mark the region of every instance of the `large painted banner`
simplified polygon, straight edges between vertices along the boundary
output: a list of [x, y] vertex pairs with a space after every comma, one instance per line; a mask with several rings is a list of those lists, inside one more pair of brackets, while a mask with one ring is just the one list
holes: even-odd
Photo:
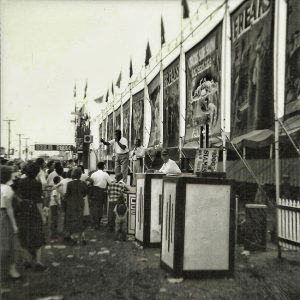
[[274, 1], [256, 0], [248, 0], [237, 9], [231, 16], [231, 40], [232, 44], [231, 51], [231, 61], [232, 75], [231, 82], [232, 86], [231, 119], [231, 138], [245, 134], [253, 130], [271, 128], [273, 121], [273, 31], [273, 5]]
[[[108, 124], [107, 122], [107, 141], [109, 141], [113, 139], [114, 139], [114, 135], [113, 120], [113, 113], [112, 113], [108, 116], [107, 120]], [[108, 146], [107, 149], [107, 154], [111, 154], [112, 152], [111, 146]]]
[[287, 31], [287, 47], [286, 70], [286, 79], [285, 102], [285, 113], [286, 117], [291, 116], [296, 114], [300, 114], [300, 0], [289, 0], [288, 3]]
[[186, 118], [186, 128], [185, 143], [190, 142], [195, 140], [199, 140], [200, 134], [201, 126], [209, 125], [210, 136], [220, 135], [220, 98], [221, 76], [221, 59], [222, 29], [222, 25], [220, 24], [199, 43], [186, 54], [186, 73], [187, 89]]
[[105, 139], [103, 135], [103, 121], [99, 126], [99, 140], [100, 142], [101, 138]]
[[143, 90], [132, 96], [132, 115], [131, 136], [131, 146], [133, 147], [134, 143], [137, 138], [141, 139], [142, 144], [143, 144], [143, 140], [144, 118], [144, 90]]
[[151, 106], [151, 122], [150, 137], [148, 147], [151, 147], [159, 144], [160, 142], [160, 127], [161, 123], [160, 116], [160, 76], [159, 74], [149, 83], [148, 88], [149, 99]]
[[163, 71], [163, 108], [164, 106], [163, 115], [163, 144], [165, 148], [170, 147], [177, 147], [179, 140], [179, 98], [180, 100], [179, 91], [179, 58], [178, 58]]
[[116, 111], [115, 109], [115, 113], [114, 116], [115, 114], [114, 126], [115, 130], [117, 129], [121, 129], [121, 105]]
[[106, 132], [107, 128], [106, 127], [107, 119], [108, 118], [104, 119], [102, 125], [103, 123], [103, 136], [102, 136], [104, 140], [108, 140], [106, 138]]
[[127, 101], [127, 102], [123, 104], [123, 135], [127, 140], [129, 143], [129, 137], [130, 119], [130, 100]]

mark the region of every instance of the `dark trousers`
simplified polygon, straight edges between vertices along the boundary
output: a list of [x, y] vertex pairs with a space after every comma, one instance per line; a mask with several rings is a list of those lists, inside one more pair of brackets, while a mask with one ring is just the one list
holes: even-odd
[[100, 222], [103, 214], [103, 208], [105, 196], [104, 193], [105, 189], [104, 189], [97, 187], [93, 187], [92, 190], [90, 198], [91, 198], [90, 204], [91, 204], [90, 210], [92, 219], [92, 224], [94, 227], [98, 227], [100, 226]]
[[52, 237], [55, 237], [57, 235], [58, 221], [58, 206], [56, 205], [52, 205], [51, 207], [50, 205], [51, 213], [51, 233]]
[[114, 210], [115, 206], [117, 203], [117, 201], [109, 201], [108, 204], [108, 230], [112, 232], [114, 231], [115, 225], [115, 214], [113, 210]]

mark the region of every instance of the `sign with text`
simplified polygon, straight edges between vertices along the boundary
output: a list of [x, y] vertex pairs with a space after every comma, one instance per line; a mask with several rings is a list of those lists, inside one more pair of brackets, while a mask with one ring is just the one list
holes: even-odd
[[199, 172], [216, 172], [217, 170], [218, 160], [219, 156], [219, 152], [218, 148], [200, 148], [202, 149], [198, 149], [196, 153], [194, 169], [194, 173]]
[[73, 145], [58, 145], [40, 144], [35, 144], [35, 151], [73, 151]]

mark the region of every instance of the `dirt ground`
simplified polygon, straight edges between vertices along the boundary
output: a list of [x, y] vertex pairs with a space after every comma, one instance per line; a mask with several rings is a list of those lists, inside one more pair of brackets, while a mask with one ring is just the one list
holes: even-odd
[[52, 296], [60, 296], [56, 298], [46, 298], [50, 299], [142, 299], [293, 299], [300, 299], [300, 253], [290, 253], [284, 252], [282, 261], [277, 260], [277, 250], [269, 248], [267, 252], [258, 252], [245, 256], [241, 255], [242, 249], [238, 246], [236, 250], [235, 271], [234, 278], [203, 278], [195, 280], [186, 279], [178, 283], [171, 283], [172, 276], [160, 268], [160, 249], [144, 249], [132, 239], [125, 242], [116, 242], [111, 235], [106, 232], [106, 228], [102, 227], [100, 231], [87, 230], [88, 244], [85, 246], [64, 246], [63, 242], [48, 244], [43, 251], [45, 263], [49, 266], [48, 270], [42, 273], [38, 273], [20, 268], [25, 278], [16, 282], [8, 281], [3, 283], [1, 287], [1, 295], [2, 299], [22, 300], [35, 299]]

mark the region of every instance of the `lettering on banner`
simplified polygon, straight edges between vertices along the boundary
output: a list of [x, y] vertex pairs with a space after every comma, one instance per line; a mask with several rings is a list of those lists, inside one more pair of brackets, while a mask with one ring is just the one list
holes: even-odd
[[194, 173], [201, 172], [216, 172], [217, 170], [219, 152], [217, 148], [205, 148], [201, 149], [198, 149], [196, 153], [194, 169]]

